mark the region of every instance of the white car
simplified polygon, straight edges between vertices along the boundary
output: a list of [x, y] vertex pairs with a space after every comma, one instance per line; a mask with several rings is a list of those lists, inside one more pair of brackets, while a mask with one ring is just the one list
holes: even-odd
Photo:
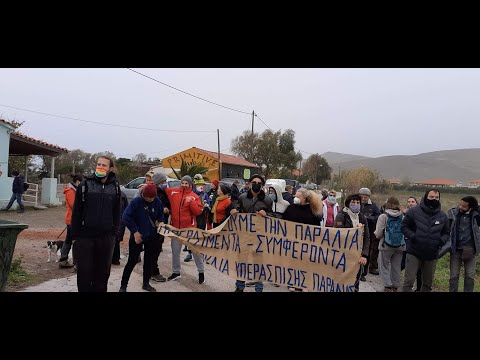
[[[140, 185], [145, 183], [145, 177], [138, 177], [125, 185], [121, 185], [120, 188], [123, 193], [124, 191], [129, 203], [138, 193], [138, 188]], [[167, 187], [179, 187], [181, 183], [180, 180], [167, 177]]]

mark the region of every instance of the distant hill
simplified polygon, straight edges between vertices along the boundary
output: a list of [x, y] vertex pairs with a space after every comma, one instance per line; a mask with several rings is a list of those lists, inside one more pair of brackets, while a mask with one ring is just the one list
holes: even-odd
[[[334, 171], [338, 171], [338, 165], [342, 170], [351, 169], [363, 166], [377, 170], [384, 178], [397, 178], [401, 180], [408, 178], [412, 181], [420, 181], [435, 178], [444, 178], [465, 183], [471, 180], [480, 178], [480, 148], [472, 149], [447, 150], [424, 153], [416, 155], [401, 155], [387, 156], [375, 158], [368, 158], [360, 156], [356, 159], [352, 159], [347, 161], [342, 160], [357, 155], [334, 153], [325, 153], [325, 157]], [[330, 154], [334, 155], [330, 157], [332, 161], [328, 160]]]
[[335, 164], [339, 164], [345, 162], [358, 160], [371, 159], [368, 157], [356, 155], [339, 153], [335, 152], [327, 152], [321, 155], [322, 158], [325, 158], [330, 165]]

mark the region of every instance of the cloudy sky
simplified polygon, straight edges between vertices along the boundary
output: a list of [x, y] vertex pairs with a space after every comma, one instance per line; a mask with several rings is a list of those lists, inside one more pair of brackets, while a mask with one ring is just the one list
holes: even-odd
[[[296, 133], [296, 146], [303, 151], [304, 159], [311, 153], [338, 152], [376, 157], [385, 155], [412, 154], [440, 150], [479, 147], [480, 127], [480, 69], [184, 69], [134, 69], [157, 80], [213, 102], [248, 113], [242, 113], [219, 107], [192, 97], [123, 68], [83, 69], [4, 69], [0, 70], [0, 119], [26, 121], [21, 130], [28, 135], [72, 150], [78, 148], [88, 152], [111, 151], [118, 157], [131, 157], [141, 152], [151, 157], [164, 157], [193, 146], [213, 151], [217, 149], [216, 128], [220, 129], [220, 147], [223, 152], [230, 153], [231, 140], [244, 130], [251, 129], [251, 113], [253, 109], [272, 130], [292, 128]], [[59, 118], [10, 108], [4, 105], [89, 121], [156, 130], [146, 130], [108, 126]], [[264, 131], [267, 127], [256, 117], [254, 131]], [[157, 130], [200, 131], [207, 132], [166, 132]]]

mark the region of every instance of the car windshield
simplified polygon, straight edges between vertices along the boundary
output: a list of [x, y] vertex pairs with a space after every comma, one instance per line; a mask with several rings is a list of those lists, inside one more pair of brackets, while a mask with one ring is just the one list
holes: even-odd
[[168, 186], [171, 187], [180, 187], [181, 183], [181, 181], [179, 180], [170, 180], [172, 181], [168, 181]]

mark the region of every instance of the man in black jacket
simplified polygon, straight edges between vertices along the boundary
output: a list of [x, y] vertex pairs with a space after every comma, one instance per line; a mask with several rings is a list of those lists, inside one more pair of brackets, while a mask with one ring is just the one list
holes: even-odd
[[419, 205], [410, 209], [406, 214], [402, 223], [402, 232], [407, 239], [407, 252], [405, 268], [405, 274], [402, 292], [412, 292], [413, 285], [415, 280], [418, 269], [421, 268], [422, 276], [422, 283], [421, 292], [431, 292], [439, 249], [449, 240], [449, 222], [446, 213], [441, 211], [440, 196], [440, 192], [436, 189], [429, 189], [426, 192]]
[[24, 211], [24, 206], [22, 202], [22, 194], [25, 192], [24, 185], [25, 184], [23, 176], [19, 174], [19, 172], [14, 170], [13, 172], [12, 170], [12, 175], [14, 176], [14, 180], [12, 186], [12, 195], [10, 200], [7, 206], [6, 207], [1, 209], [3, 211], [8, 211], [15, 201], [17, 201], [19, 208], [19, 210], [17, 210], [17, 213], [23, 213]]
[[76, 241], [75, 247], [77, 251], [77, 286], [79, 292], [106, 292], [111, 266], [112, 257], [117, 234], [120, 226], [120, 188], [115, 174], [112, 170], [114, 166], [113, 160], [106, 156], [97, 157], [95, 173], [83, 180], [77, 189], [72, 216], [72, 239]]
[[376, 228], [376, 224], [379, 216], [381, 214], [380, 210], [376, 204], [371, 201], [371, 193], [370, 189], [366, 188], [361, 188], [358, 193], [361, 198], [361, 213], [365, 215], [366, 219], [368, 220], [368, 224], [370, 240], [370, 246], [369, 255], [367, 258], [367, 264], [365, 265], [363, 273], [360, 279], [362, 281], [366, 281], [367, 271], [374, 275], [379, 275], [378, 264], [378, 257], [379, 249], [378, 251], [379, 240], [375, 237], [374, 232]]

